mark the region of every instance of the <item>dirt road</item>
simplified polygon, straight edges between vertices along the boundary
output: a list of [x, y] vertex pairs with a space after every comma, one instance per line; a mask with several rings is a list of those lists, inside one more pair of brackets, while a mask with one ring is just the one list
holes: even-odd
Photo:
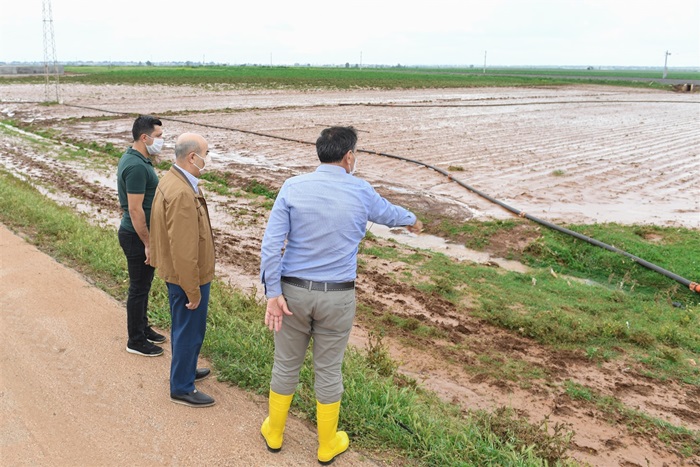
[[[168, 396], [170, 353], [167, 344], [165, 357], [145, 358], [125, 352], [125, 311], [121, 304], [87, 282], [78, 273], [58, 263], [0, 225], [0, 359], [0, 464], [4, 466], [37, 465], [47, 466], [170, 465], [247, 466], [316, 465], [316, 433], [312, 426], [291, 416], [288, 421], [283, 450], [277, 454], [268, 453], [259, 434], [259, 426], [267, 412], [267, 400], [210, 378], [197, 385], [217, 400], [217, 406], [204, 409], [194, 409], [171, 403]], [[379, 465], [356, 453], [348, 451], [334, 465], [343, 466]]]

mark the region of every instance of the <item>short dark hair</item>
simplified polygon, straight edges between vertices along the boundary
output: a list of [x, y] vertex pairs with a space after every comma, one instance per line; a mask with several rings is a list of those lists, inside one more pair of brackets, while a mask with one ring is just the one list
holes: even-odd
[[153, 131], [155, 126], [162, 126], [162, 121], [155, 117], [148, 115], [139, 115], [134, 122], [132, 130], [133, 141], [137, 141], [143, 133], [150, 136]]
[[351, 126], [347, 127], [335, 126], [323, 130], [316, 142], [316, 148], [319, 159], [322, 163], [340, 162], [347, 152], [355, 149], [357, 141], [357, 131]]

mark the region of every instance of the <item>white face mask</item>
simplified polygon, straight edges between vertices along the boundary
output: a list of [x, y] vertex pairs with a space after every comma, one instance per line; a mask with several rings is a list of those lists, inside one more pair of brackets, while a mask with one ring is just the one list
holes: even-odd
[[204, 158], [203, 158], [196, 153], [194, 153], [196, 156], [204, 162], [203, 166], [201, 168], [195, 164], [194, 165], [199, 169], [200, 173], [204, 172], [206, 167], [211, 163], [211, 156], [208, 151]]
[[354, 160], [352, 168], [350, 171], [350, 175], [354, 175], [357, 169], [358, 161], [357, 157], [353, 151], [354, 159]]
[[164, 143], [164, 139], [162, 138], [152, 138], [154, 142], [150, 145], [146, 145], [147, 152], [151, 155], [157, 155], [161, 153]]

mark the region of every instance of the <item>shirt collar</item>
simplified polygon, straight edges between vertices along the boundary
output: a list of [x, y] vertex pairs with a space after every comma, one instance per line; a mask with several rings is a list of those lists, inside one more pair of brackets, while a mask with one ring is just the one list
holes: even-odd
[[185, 176], [190, 183], [196, 193], [198, 193], [198, 185], [199, 179], [195, 177], [190, 173], [179, 166], [175, 162], [174, 167], [177, 169]]
[[316, 172], [321, 172], [338, 174], [342, 173], [343, 174], [347, 174], [345, 168], [338, 165], [336, 165], [323, 163], [317, 167]]
[[132, 147], [129, 147], [127, 151], [130, 154], [138, 157], [145, 162], [151, 165], [152, 165], [152, 161], [148, 158], [146, 157], [137, 150]]

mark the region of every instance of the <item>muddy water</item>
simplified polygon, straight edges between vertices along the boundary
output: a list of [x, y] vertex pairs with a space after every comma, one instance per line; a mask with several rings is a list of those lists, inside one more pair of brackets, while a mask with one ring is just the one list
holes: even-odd
[[468, 261], [480, 264], [496, 265], [506, 270], [521, 273], [527, 273], [531, 269], [519, 262], [491, 256], [489, 253], [469, 249], [462, 245], [449, 242], [442, 238], [437, 236], [422, 233], [418, 235], [409, 232], [405, 229], [401, 228], [390, 228], [382, 225], [370, 223], [368, 226], [368, 231], [381, 238], [390, 239], [402, 244], [412, 247], [437, 252], [462, 261]]

